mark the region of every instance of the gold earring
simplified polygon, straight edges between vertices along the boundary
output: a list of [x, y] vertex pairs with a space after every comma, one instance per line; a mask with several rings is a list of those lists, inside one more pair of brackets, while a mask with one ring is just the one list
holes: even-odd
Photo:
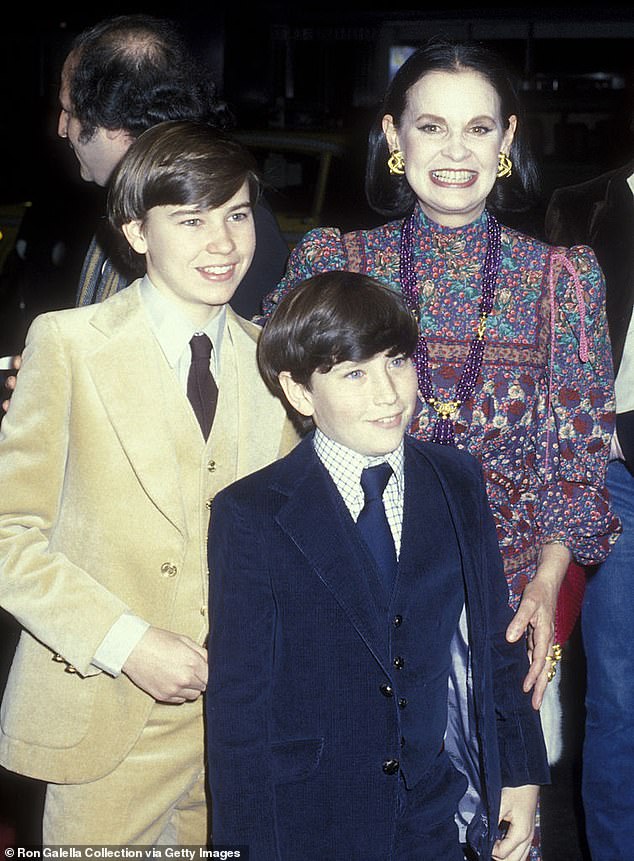
[[391, 154], [387, 162], [390, 174], [395, 175], [404, 175], [404, 156], [400, 150], [394, 150]]
[[508, 155], [502, 152], [499, 153], [498, 163], [497, 178], [504, 178], [512, 176], [512, 162]]

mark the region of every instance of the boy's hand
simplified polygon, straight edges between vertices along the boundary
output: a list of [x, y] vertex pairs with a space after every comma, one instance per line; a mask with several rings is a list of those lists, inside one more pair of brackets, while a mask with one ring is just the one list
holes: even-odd
[[[5, 379], [3, 388], [5, 393], [8, 393], [8, 397], [2, 400], [2, 410], [6, 413], [9, 407], [11, 394], [15, 388], [17, 379], [15, 375], [10, 375]], [[11, 357], [11, 368], [17, 371], [21, 365], [21, 357], [19, 355]]]
[[130, 654], [121, 670], [140, 688], [158, 701], [173, 704], [180, 704], [188, 700], [194, 702], [206, 688], [208, 674], [206, 650], [188, 637], [155, 627], [150, 627]]
[[539, 792], [539, 786], [525, 785], [518, 787], [506, 787], [502, 789], [501, 796], [500, 811], [497, 822], [508, 822], [508, 829], [505, 837], [494, 844], [492, 855], [493, 861], [525, 861], [529, 853], [534, 831], [536, 810]]
[[536, 575], [525, 587], [519, 607], [507, 630], [506, 637], [509, 642], [516, 642], [526, 632], [527, 644], [531, 665], [523, 685], [523, 690], [527, 692], [533, 689], [532, 705], [536, 709], [540, 708], [548, 681], [547, 673], [548, 669], [546, 659], [550, 653], [554, 642], [555, 614], [558, 594], [571, 559], [571, 553], [564, 545], [558, 542], [542, 545]]

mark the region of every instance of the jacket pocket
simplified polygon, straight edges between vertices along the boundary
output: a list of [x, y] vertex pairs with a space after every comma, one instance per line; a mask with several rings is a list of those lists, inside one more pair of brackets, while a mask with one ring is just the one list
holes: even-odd
[[319, 766], [324, 746], [324, 739], [299, 739], [271, 744], [271, 751], [275, 783], [286, 783], [304, 780], [313, 774]]

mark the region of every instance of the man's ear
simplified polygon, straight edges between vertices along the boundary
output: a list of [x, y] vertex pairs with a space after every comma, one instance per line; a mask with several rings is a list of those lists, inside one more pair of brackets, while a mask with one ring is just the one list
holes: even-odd
[[145, 255], [147, 251], [147, 244], [143, 232], [143, 227], [142, 222], [137, 220], [122, 225], [122, 230], [127, 240], [135, 252], [142, 255]]
[[310, 418], [314, 413], [314, 408], [311, 393], [303, 384], [296, 382], [288, 371], [282, 371], [278, 376], [278, 380], [286, 398], [291, 406], [300, 414]]

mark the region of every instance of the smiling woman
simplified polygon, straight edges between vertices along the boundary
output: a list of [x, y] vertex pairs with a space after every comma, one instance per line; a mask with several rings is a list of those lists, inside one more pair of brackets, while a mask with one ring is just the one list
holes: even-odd
[[407, 181], [416, 194], [423, 212], [439, 224], [448, 227], [460, 227], [472, 221], [482, 213], [488, 195], [496, 180], [500, 152], [508, 156], [517, 124], [517, 116], [502, 117], [499, 97], [492, 85], [476, 71], [430, 72], [410, 88], [406, 108], [396, 126], [393, 115], [385, 114], [382, 125], [391, 152], [401, 152]]
[[[612, 513], [604, 479], [614, 419], [613, 382], [605, 313], [604, 278], [590, 247], [555, 248], [499, 223], [507, 212], [530, 203], [536, 187], [536, 171], [525, 136], [522, 108], [515, 79], [498, 56], [479, 44], [433, 41], [413, 54], [394, 76], [370, 133], [365, 187], [370, 206], [391, 220], [376, 229], [344, 233], [333, 227], [310, 231], [292, 252], [285, 277], [265, 303], [267, 314], [300, 281], [319, 272], [340, 269], [365, 272], [401, 292], [419, 325], [418, 344], [414, 357], [418, 376], [418, 404], [408, 431], [417, 438], [466, 449], [482, 463], [509, 589], [509, 603], [517, 611], [506, 635], [512, 641], [525, 635], [533, 663], [523, 685], [536, 706], [557, 707], [557, 688], [552, 685], [555, 641], [565, 636], [557, 625], [556, 604], [571, 558], [583, 565], [602, 561], [619, 535], [619, 522]], [[532, 831], [511, 826], [499, 850], [514, 860], [527, 857]], [[552, 760], [557, 757], [560, 740], [557, 731], [546, 737]], [[537, 831], [529, 857], [540, 858]]]

